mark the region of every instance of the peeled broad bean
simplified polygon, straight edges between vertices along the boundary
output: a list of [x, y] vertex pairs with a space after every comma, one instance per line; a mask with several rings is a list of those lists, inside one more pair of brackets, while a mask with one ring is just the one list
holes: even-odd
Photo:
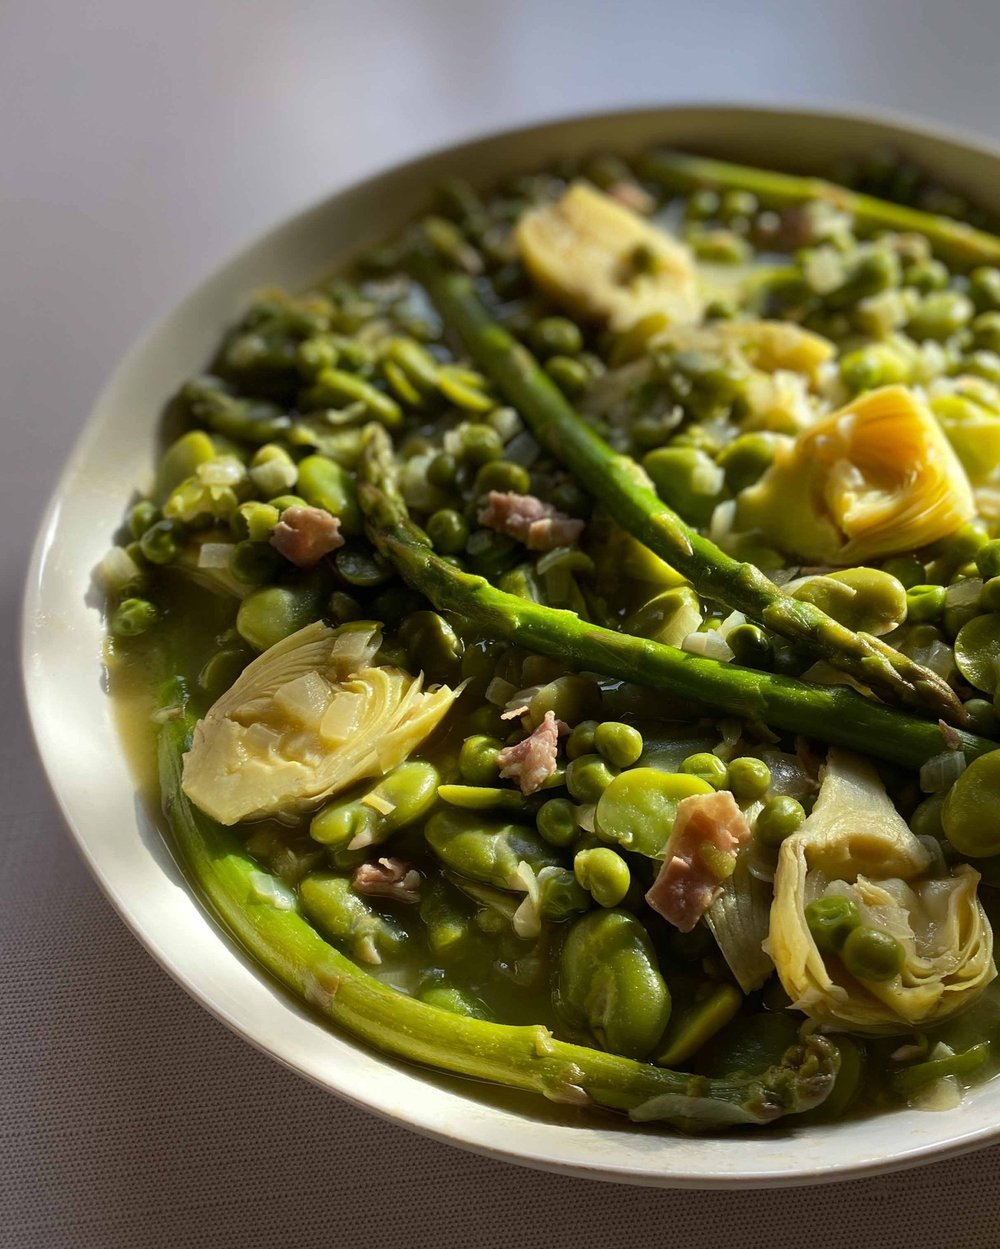
[[321, 873], [307, 877], [298, 888], [302, 907], [309, 919], [334, 943], [342, 946], [355, 958], [362, 962], [376, 965], [382, 961], [382, 955], [399, 949], [405, 940], [402, 931], [388, 920], [378, 914], [355, 892], [345, 877], [327, 873]]
[[588, 1031], [605, 1050], [638, 1059], [646, 1058], [657, 1045], [669, 1019], [671, 1004], [670, 993], [660, 972], [651, 940], [640, 922], [622, 910], [601, 910], [588, 913], [572, 925], [562, 948], [559, 967], [558, 1008], [571, 1028]]
[[664, 772], [651, 768], [634, 768], [615, 777], [601, 795], [597, 805], [595, 820], [596, 831], [603, 840], [615, 842], [623, 848], [653, 857], [661, 853], [672, 829], [678, 803], [687, 796], [714, 793], [712, 785], [698, 776]]
[[443, 865], [460, 874], [501, 889], [518, 888], [517, 869], [523, 860], [536, 872], [547, 866], [559, 866], [561, 861], [551, 846], [532, 829], [525, 826], [486, 817], [479, 813], [453, 808], [439, 810], [429, 819], [425, 829], [426, 840]]

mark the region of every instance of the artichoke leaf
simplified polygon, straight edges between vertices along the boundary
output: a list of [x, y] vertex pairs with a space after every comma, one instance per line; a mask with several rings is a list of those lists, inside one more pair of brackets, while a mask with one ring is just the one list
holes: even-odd
[[759, 481], [738, 497], [737, 529], [758, 531], [783, 550], [818, 564], [840, 565], [853, 564], [926, 546], [952, 533], [975, 514], [974, 496], [964, 469], [930, 409], [903, 385], [890, 385], [861, 395], [846, 407], [815, 422], [790, 442], [778, 448], [774, 462]]
[[522, 262], [535, 283], [557, 302], [582, 317], [607, 323], [614, 330], [624, 330], [646, 316], [661, 315], [670, 325], [698, 322], [703, 308], [694, 261], [689, 248], [608, 195], [582, 182], [573, 183], [556, 202], [532, 208], [521, 217], [515, 235]]
[[316, 621], [281, 641], [253, 661], [196, 725], [190, 750], [184, 755], [183, 791], [203, 812], [224, 824], [305, 810], [359, 780], [384, 773], [406, 758], [436, 728], [459, 692], [445, 686], [426, 691], [422, 679], [400, 669], [373, 663], [380, 643], [380, 626], [371, 622], [353, 622], [336, 630]]
[[[933, 877], [934, 858], [899, 815], [871, 764], [847, 751], [831, 748], [814, 810], [798, 831], [781, 844], [767, 946], [783, 985], [797, 1009], [828, 1028], [886, 1035], [936, 1023], [972, 1005], [996, 974], [992, 953], [992, 930], [976, 894], [980, 875], [965, 864], [944, 877]], [[856, 980], [836, 956], [824, 956], [813, 941], [804, 912], [808, 903], [833, 893], [855, 901], [864, 923], [889, 933], [902, 945], [905, 955], [901, 972], [891, 980], [878, 982]]]

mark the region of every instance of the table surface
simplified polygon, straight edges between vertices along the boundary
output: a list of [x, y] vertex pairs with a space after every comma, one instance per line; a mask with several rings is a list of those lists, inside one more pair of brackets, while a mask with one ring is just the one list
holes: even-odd
[[240, 243], [329, 190], [411, 153], [478, 132], [578, 110], [706, 99], [833, 104], [898, 110], [991, 133], [1000, 117], [995, 61], [1000, 12], [993, 0], [758, 3], [675, 4], [668, 0], [510, 0], [503, 6], [458, 0], [381, 2], [246, 0], [5, 0], [0, 6], [0, 364], [3, 397], [0, 698], [10, 721], [0, 753], [0, 789], [7, 809], [0, 849], [0, 1245], [3, 1249], [192, 1246], [498, 1246], [631, 1245], [649, 1237], [698, 1249], [725, 1238], [740, 1246], [995, 1246], [1000, 1240], [995, 1184], [1000, 1148], [909, 1173], [809, 1190], [713, 1195], [628, 1189], [533, 1173], [422, 1140], [323, 1094], [246, 1045], [194, 1004], [151, 960], [100, 895], [73, 849], [39, 771], [22, 707], [16, 638], [24, 566], [43, 504], [102, 380], [135, 337]]

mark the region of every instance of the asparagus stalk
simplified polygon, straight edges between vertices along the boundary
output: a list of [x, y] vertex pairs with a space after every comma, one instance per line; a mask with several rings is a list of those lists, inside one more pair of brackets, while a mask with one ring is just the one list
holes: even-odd
[[963, 267], [1000, 264], [1000, 238], [953, 219], [885, 201], [818, 178], [792, 175], [661, 149], [642, 157], [639, 168], [640, 175], [668, 189], [684, 192], [702, 188], [747, 190], [751, 192], [765, 205], [780, 208], [821, 200], [851, 214], [859, 230], [868, 234], [883, 230], [920, 233], [927, 237], [936, 253], [949, 263]]
[[231, 830], [211, 820], [190, 803], [181, 789], [182, 757], [189, 744], [191, 720], [181, 717], [165, 723], [160, 736], [160, 778], [163, 806], [185, 866], [220, 920], [267, 971], [328, 1019], [385, 1053], [462, 1075], [539, 1093], [551, 1100], [579, 1106], [600, 1106], [625, 1111], [636, 1121], [661, 1120], [688, 1131], [709, 1130], [736, 1124], [759, 1124], [818, 1105], [831, 1090], [839, 1067], [839, 1053], [832, 1042], [816, 1034], [788, 1050], [780, 1063], [753, 1079], [709, 1080], [556, 1040], [544, 1026], [509, 1026], [468, 1018], [420, 1002], [379, 982], [322, 939], [296, 908], [280, 910], [265, 898], [263, 874]]
[[[720, 712], [852, 748], [914, 769], [946, 747], [940, 726], [862, 697], [849, 687], [824, 686], [710, 660], [662, 644], [584, 622], [572, 611], [543, 606], [497, 589], [481, 577], [464, 572], [434, 553], [425, 534], [414, 524], [398, 491], [392, 445], [384, 430], [369, 427], [359, 468], [359, 497], [370, 539], [410, 584], [437, 606], [484, 635], [550, 655], [582, 670], [595, 671], [689, 699]], [[999, 747], [996, 743], [957, 729], [959, 746], [970, 759]]]
[[447, 268], [424, 251], [412, 256], [412, 268], [449, 326], [457, 332], [474, 359], [518, 410], [550, 452], [563, 461], [621, 525], [690, 580], [698, 592], [741, 612], [808, 649], [890, 701], [961, 724], [965, 714], [958, 698], [944, 679], [871, 635], [851, 631], [812, 604], [787, 596], [754, 565], [733, 559], [683, 521], [656, 493], [635, 460], [615, 452], [573, 409], [528, 350], [491, 317], [478, 296], [472, 278]]

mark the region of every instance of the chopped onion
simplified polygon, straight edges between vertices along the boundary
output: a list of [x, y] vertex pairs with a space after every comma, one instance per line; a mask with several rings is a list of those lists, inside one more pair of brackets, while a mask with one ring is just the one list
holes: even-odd
[[230, 557], [234, 549], [234, 544], [226, 543], [205, 542], [200, 546], [198, 556], [198, 567], [205, 569], [217, 569], [228, 568]]
[[510, 682], [495, 676], [490, 682], [485, 692], [486, 700], [496, 706], [506, 706], [516, 691], [516, 687]]
[[723, 501], [714, 508], [710, 521], [709, 536], [713, 541], [718, 542], [726, 537], [732, 531], [736, 518], [737, 506], [736, 499]]
[[916, 1109], [930, 1111], [945, 1111], [957, 1108], [962, 1101], [962, 1087], [956, 1076], [948, 1075], [939, 1079], [926, 1088], [922, 1089], [907, 1102], [909, 1106]]
[[915, 662], [933, 671], [938, 675], [946, 679], [955, 671], [954, 655], [951, 647], [940, 640], [935, 640], [926, 646], [915, 648], [910, 656]]
[[540, 891], [537, 878], [533, 870], [527, 862], [520, 861], [514, 875], [515, 887], [525, 891], [525, 896], [512, 917], [512, 926], [516, 935], [524, 940], [539, 937], [541, 929]]
[[383, 816], [390, 815], [396, 808], [396, 804], [374, 791], [371, 791], [362, 797], [360, 801], [364, 805], [374, 810], [379, 814]]
[[972, 607], [978, 604], [983, 586], [983, 580], [978, 577], [967, 577], [959, 580], [947, 588], [945, 596], [945, 602], [946, 608], [961, 608]]
[[725, 662], [731, 661], [734, 657], [734, 653], [718, 630], [710, 630], [705, 632], [693, 632], [686, 635], [681, 644], [681, 649], [693, 654]]
[[541, 453], [541, 446], [529, 431], [521, 431], [512, 438], [505, 448], [504, 458], [525, 468], [531, 468]]
[[762, 946], [768, 934], [772, 888], [752, 873], [747, 851], [738, 855], [733, 873], [724, 884], [705, 914], [705, 920], [726, 962], [743, 991], [748, 993], [760, 987], [773, 971], [773, 962]]
[[233, 456], [223, 456], [207, 462], [199, 466], [197, 470], [197, 476], [204, 485], [210, 487], [224, 487], [237, 485], [245, 479], [246, 471], [242, 463]]
[[746, 617], [744, 613], [738, 611], [734, 611], [722, 621], [717, 631], [720, 636], [725, 639], [732, 630], [746, 623]]
[[923, 764], [920, 770], [920, 787], [924, 793], [938, 793], [949, 789], [966, 768], [967, 762], [963, 751], [949, 750], [932, 757]]
[[137, 564], [123, 547], [117, 546], [111, 548], [94, 569], [93, 576], [102, 590], [109, 595], [119, 594], [138, 580], [141, 574]]
[[588, 804], [577, 807], [576, 812], [576, 821], [578, 826], [585, 832], [593, 833], [595, 828], [596, 804]]

